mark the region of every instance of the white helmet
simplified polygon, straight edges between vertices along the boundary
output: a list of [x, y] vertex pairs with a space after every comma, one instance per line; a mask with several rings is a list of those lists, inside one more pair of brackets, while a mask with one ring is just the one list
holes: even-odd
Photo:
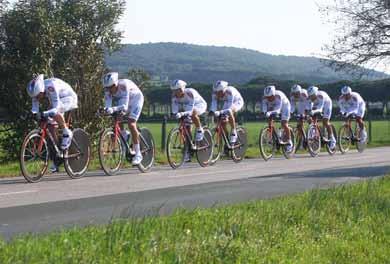
[[301, 93], [302, 89], [302, 87], [300, 85], [296, 84], [292, 86], [291, 91], [293, 93]]
[[226, 90], [228, 86], [228, 82], [220, 80], [216, 82], [213, 88], [214, 93], [215, 92], [224, 91]]
[[266, 97], [275, 96], [276, 92], [276, 90], [275, 86], [267, 86], [264, 90], [264, 96]]
[[103, 78], [103, 84], [104, 88], [111, 87], [113, 85], [118, 85], [118, 72], [109, 72], [111, 73], [107, 73]]
[[319, 88], [315, 86], [310, 86], [308, 89], [308, 95], [310, 96], [314, 95], [316, 96], [318, 92]]
[[308, 97], [308, 93], [307, 90], [303, 89], [302, 88], [300, 93], [306, 96], [307, 97]]
[[185, 81], [181, 80], [174, 80], [171, 84], [170, 88], [172, 89], [170, 90], [177, 90], [179, 89], [184, 90], [186, 87], [187, 83]]
[[44, 81], [44, 76], [45, 75], [41, 74], [37, 76], [37, 77], [30, 81], [27, 87], [27, 92], [30, 97], [36, 97], [39, 93], [44, 92], [45, 88]]
[[347, 95], [352, 93], [352, 91], [351, 87], [347, 86], [343, 86], [345, 87], [342, 87], [341, 91], [342, 95]]

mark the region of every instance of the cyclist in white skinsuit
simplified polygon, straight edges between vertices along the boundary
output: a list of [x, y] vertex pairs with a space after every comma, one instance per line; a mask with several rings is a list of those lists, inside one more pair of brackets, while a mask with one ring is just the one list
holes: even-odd
[[312, 105], [311, 115], [315, 115], [317, 113], [322, 113], [323, 115], [323, 124], [326, 128], [328, 132], [329, 138], [329, 148], [334, 149], [336, 145], [336, 141], [330, 122], [331, 117], [332, 113], [332, 101], [331, 99], [326, 92], [322, 91], [320, 91], [318, 87], [313, 86], [309, 86], [308, 93], [309, 97], [313, 104]]
[[268, 119], [273, 114], [281, 115], [281, 124], [286, 136], [287, 141], [288, 145], [286, 147], [287, 151], [292, 151], [293, 145], [291, 138], [290, 130], [288, 124], [290, 118], [291, 106], [289, 101], [286, 95], [282, 91], [276, 90], [275, 86], [269, 86], [264, 89], [264, 96], [262, 102], [262, 111]]
[[365, 114], [366, 105], [365, 102], [359, 93], [353, 92], [349, 86], [344, 86], [341, 90], [342, 95], [339, 98], [338, 105], [339, 103], [340, 111], [346, 118], [352, 114], [356, 116], [356, 120], [361, 130], [361, 142], [365, 142], [367, 139], [367, 133], [365, 129], [363, 118]]
[[[127, 79], [118, 79], [118, 72], [112, 72], [105, 75], [103, 79], [103, 85], [105, 89], [105, 109], [108, 114], [113, 114], [114, 112], [123, 111], [128, 118], [128, 126], [130, 130], [132, 140], [133, 148], [135, 152], [132, 162], [133, 165], [139, 165], [143, 159], [140, 147], [139, 133], [137, 127], [137, 122], [142, 112], [144, 101], [144, 97], [141, 91], [135, 83]], [[129, 135], [126, 130], [122, 129], [121, 132], [126, 141]], [[113, 99], [117, 100], [116, 106], [112, 106]]]
[[[215, 116], [226, 115], [229, 119], [229, 123], [231, 127], [231, 134], [230, 141], [233, 145], [237, 140], [237, 135], [235, 118], [234, 114], [241, 110], [244, 105], [244, 101], [241, 95], [238, 90], [234, 87], [228, 85], [228, 82], [224, 81], [217, 81], [213, 88], [212, 101], [210, 110], [210, 114], [214, 114]], [[219, 101], [222, 101], [223, 103], [221, 110], [217, 110]], [[224, 128], [226, 131], [226, 124], [224, 124]]]
[[292, 115], [295, 111], [299, 118], [298, 123], [298, 127], [303, 127], [304, 123], [304, 119], [308, 114], [311, 110], [311, 102], [308, 96], [307, 90], [303, 89], [300, 85], [296, 84], [292, 86], [291, 91], [290, 99], [291, 105], [291, 111]]
[[[61, 149], [66, 150], [70, 145], [72, 140], [73, 134], [66, 124], [64, 117], [65, 113], [74, 109], [78, 108], [78, 97], [69, 84], [57, 78], [44, 79], [44, 74], [39, 75], [28, 84], [27, 91], [32, 100], [32, 108], [31, 110], [39, 119], [43, 117], [48, 117], [50, 126], [48, 128], [57, 142], [56, 124], [63, 130], [63, 135], [61, 145]], [[39, 112], [39, 104], [44, 98], [48, 98], [51, 108], [48, 110], [43, 112]], [[53, 163], [50, 169], [53, 172], [58, 171], [58, 167]]]

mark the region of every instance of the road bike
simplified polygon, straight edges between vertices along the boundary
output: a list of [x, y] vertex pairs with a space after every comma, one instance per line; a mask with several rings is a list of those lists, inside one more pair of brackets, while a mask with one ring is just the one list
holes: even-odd
[[[49, 160], [53, 161], [55, 165], [60, 166], [63, 162], [65, 170], [70, 177], [74, 179], [81, 178], [87, 170], [90, 161], [91, 151], [89, 136], [82, 128], [73, 128], [71, 121], [71, 113], [69, 112], [66, 116], [66, 122], [73, 133], [72, 141], [70, 147], [65, 150], [61, 150], [59, 143], [62, 139], [60, 135], [62, 135], [61, 131], [58, 131], [58, 136], [56, 137], [49, 131], [48, 126], [50, 126], [48, 117], [37, 120], [38, 128], [33, 130], [26, 135], [21, 146], [20, 157], [20, 166], [22, 174], [27, 181], [31, 183], [39, 182], [47, 171]], [[55, 138], [58, 138], [57, 143]]]
[[[300, 149], [307, 150], [307, 137], [304, 124], [308, 120], [306, 116], [301, 115], [297, 115], [297, 124], [295, 128], [293, 129], [295, 137], [296, 144], [295, 149], [295, 153], [297, 153]], [[303, 123], [301, 127], [300, 122], [303, 121]]]
[[191, 117], [187, 115], [180, 118], [179, 121], [178, 127], [172, 129], [169, 133], [167, 138], [166, 151], [168, 162], [173, 169], [177, 169], [183, 165], [187, 158], [192, 157], [190, 156], [195, 155], [200, 166], [205, 167], [209, 165], [213, 150], [213, 142], [211, 133], [207, 126], [203, 126], [204, 136], [201, 141], [194, 141], [190, 131], [192, 123]]
[[[355, 122], [355, 126], [356, 127], [352, 128], [352, 120], [356, 120], [356, 115], [350, 115], [348, 116], [347, 116], [342, 126], [340, 127], [338, 137], [338, 145], [341, 152], [343, 154], [347, 153], [350, 149], [351, 145], [355, 145], [358, 152], [361, 153], [366, 149], [367, 143], [368, 135], [366, 140], [364, 141], [361, 140], [361, 129], [359, 125]], [[365, 128], [366, 134], [368, 130], [366, 127]]]
[[[135, 155], [135, 152], [131, 143], [131, 138], [130, 134], [127, 138], [121, 133], [121, 124], [129, 121], [124, 117], [125, 113], [118, 111], [110, 115], [105, 113], [103, 109], [99, 111], [99, 116], [111, 116], [114, 120], [113, 127], [107, 128], [101, 131], [99, 139], [99, 150], [98, 152], [100, 164], [105, 174], [111, 176], [117, 174], [122, 167], [125, 159], [130, 163]], [[149, 171], [154, 164], [155, 156], [155, 145], [153, 137], [150, 131], [146, 128], [138, 128], [139, 133], [140, 149], [143, 158], [140, 164], [136, 165], [139, 170], [144, 173]]]
[[273, 113], [268, 119], [268, 125], [261, 129], [259, 136], [259, 147], [262, 158], [266, 161], [270, 160], [276, 153], [277, 151], [281, 150], [283, 154], [286, 159], [290, 159], [293, 155], [295, 151], [295, 141], [293, 129], [290, 126], [289, 128], [292, 144], [293, 144], [291, 150], [288, 150], [287, 148], [289, 144], [287, 141], [287, 136], [283, 128], [276, 129], [274, 125], [274, 121], [280, 120], [280, 116]]
[[[311, 156], [315, 157], [320, 153], [322, 144], [323, 145], [325, 145], [326, 149], [329, 154], [330, 155], [334, 155], [336, 152], [336, 146], [332, 149], [329, 144], [330, 140], [329, 138], [327, 129], [318, 124], [318, 120], [322, 119], [323, 117], [321, 113], [317, 113], [313, 115], [312, 116], [312, 121], [308, 128], [306, 135], [307, 135], [307, 144], [308, 150]], [[337, 138], [337, 135], [336, 130], [333, 124], [331, 124], [331, 126], [333, 133], [334, 137]]]
[[230, 141], [226, 130], [225, 130], [228, 120], [228, 116], [223, 115], [216, 117], [216, 126], [212, 129], [213, 145], [213, 154], [209, 164], [213, 165], [219, 160], [225, 151], [232, 159], [235, 163], [241, 162], [245, 158], [245, 154], [248, 146], [247, 141], [247, 133], [246, 129], [240, 126], [236, 127], [237, 135], [237, 140], [233, 145]]

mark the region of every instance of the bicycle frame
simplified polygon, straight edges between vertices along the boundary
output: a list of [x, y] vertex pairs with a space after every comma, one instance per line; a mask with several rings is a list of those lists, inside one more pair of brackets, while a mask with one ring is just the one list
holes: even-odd
[[[330, 140], [326, 138], [324, 138], [322, 132], [318, 123], [318, 117], [314, 115], [313, 117], [312, 115], [312, 121], [311, 125], [314, 125], [319, 133], [320, 138], [323, 143], [327, 143], [331, 141]], [[323, 128], [326, 129], [328, 128]]]
[[192, 139], [191, 135], [186, 126], [187, 125], [185, 122], [184, 118], [181, 118], [179, 122], [180, 139], [183, 144], [187, 142], [189, 142], [191, 150], [194, 151], [202, 150], [207, 148], [209, 147], [208, 145], [204, 146], [200, 146], [200, 147], [195, 144], [194, 143]]
[[288, 144], [287, 142], [283, 142], [282, 143], [281, 138], [279, 138], [279, 135], [277, 135], [274, 123], [274, 117], [270, 117], [268, 120], [268, 125], [269, 131], [272, 137], [276, 142], [278, 146], [283, 146]]
[[227, 122], [223, 120], [223, 119], [219, 117], [217, 123], [216, 130], [217, 136], [218, 134], [218, 139], [222, 137], [226, 146], [230, 150], [241, 147], [241, 144], [239, 144], [231, 145], [230, 140], [228, 140], [228, 138], [224, 129], [224, 125], [223, 124]]

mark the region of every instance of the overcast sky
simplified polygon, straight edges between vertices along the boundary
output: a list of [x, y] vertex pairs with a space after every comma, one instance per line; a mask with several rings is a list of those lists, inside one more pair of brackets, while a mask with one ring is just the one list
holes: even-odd
[[123, 43], [174, 42], [182, 42], [206, 45], [229, 46], [247, 48], [274, 54], [312, 56], [310, 55], [320, 56], [323, 45], [330, 42], [332, 38], [332, 28], [325, 24], [318, 10], [318, 4], [323, 5], [331, 0], [207, 0], [127, 0], [127, 10], [121, 21], [119, 28], [124, 31]]

